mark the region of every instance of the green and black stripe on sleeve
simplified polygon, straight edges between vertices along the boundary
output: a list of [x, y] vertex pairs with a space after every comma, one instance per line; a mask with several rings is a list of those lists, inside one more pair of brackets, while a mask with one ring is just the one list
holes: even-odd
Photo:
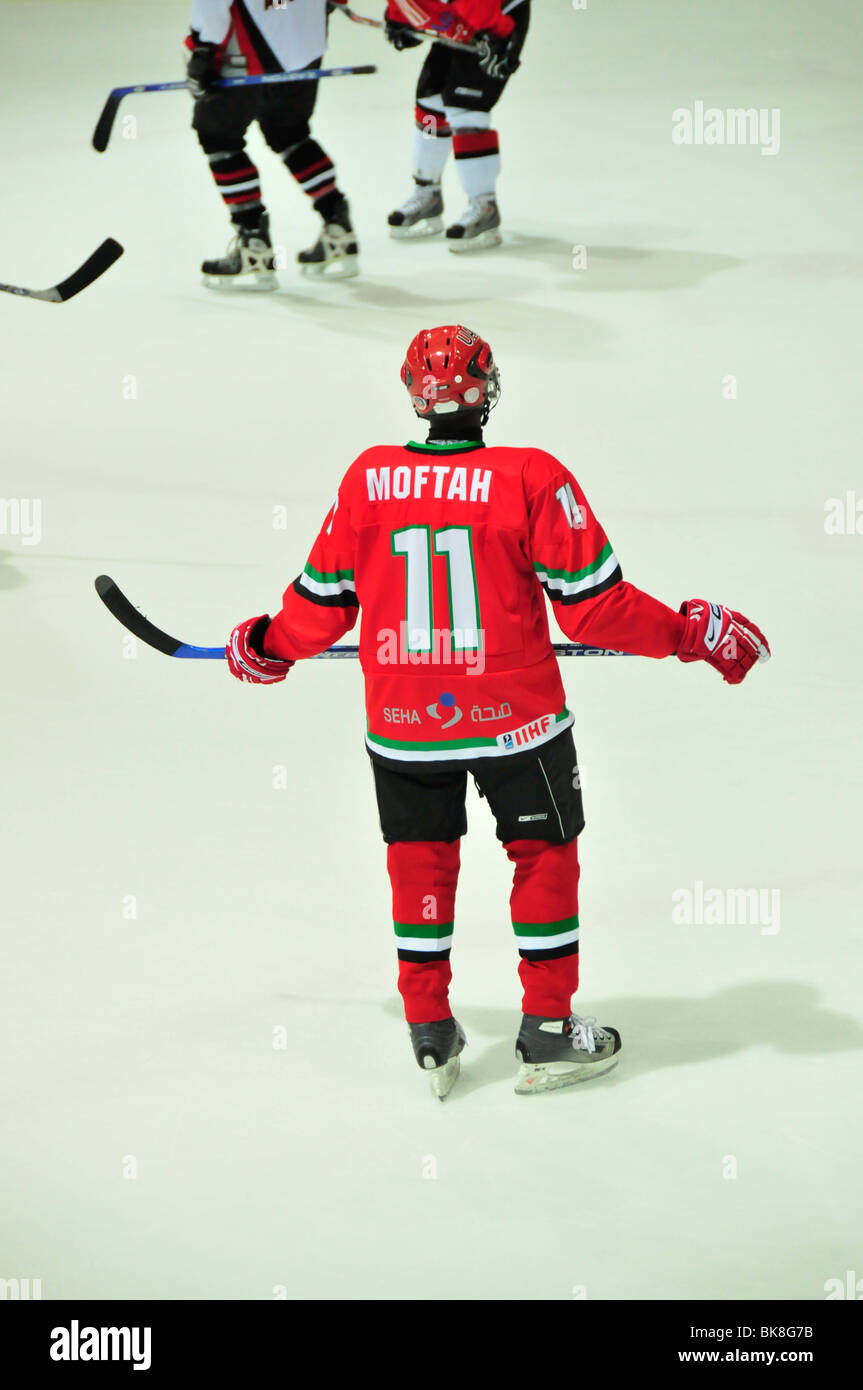
[[307, 563], [303, 571], [294, 582], [293, 588], [300, 596], [321, 606], [346, 607], [358, 607], [353, 570], [347, 569], [330, 572], [319, 572]]
[[582, 569], [573, 572], [551, 568], [539, 562], [534, 562], [534, 569], [541, 584], [553, 601], [567, 605], [575, 604], [597, 596], [622, 581], [621, 567], [608, 541], [594, 560]]

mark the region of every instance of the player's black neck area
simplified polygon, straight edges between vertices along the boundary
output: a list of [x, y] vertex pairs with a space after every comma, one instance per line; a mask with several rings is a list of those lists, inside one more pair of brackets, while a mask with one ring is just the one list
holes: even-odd
[[482, 427], [478, 424], [469, 424], [463, 420], [459, 422], [454, 419], [450, 422], [445, 422], [436, 423], [430, 428], [426, 443], [443, 443], [451, 441], [466, 442], [482, 442], [483, 438]]

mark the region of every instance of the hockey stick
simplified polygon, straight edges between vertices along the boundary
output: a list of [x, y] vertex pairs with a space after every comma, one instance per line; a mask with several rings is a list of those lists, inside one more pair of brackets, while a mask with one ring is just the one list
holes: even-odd
[[[218, 79], [212, 83], [212, 88], [232, 88], [268, 84], [316, 80], [328, 77], [374, 74], [378, 69], [373, 65], [358, 66], [324, 69], [305, 69], [294, 72], [265, 74]], [[118, 87], [110, 92], [96, 126], [92, 139], [93, 147], [99, 152], [104, 152], [108, 145], [121, 100], [130, 94], [182, 90], [188, 90], [187, 80], [174, 81]]]
[[[433, 30], [412, 28], [414, 26], [409, 26], [418, 38], [426, 38], [436, 43], [464, 52], [475, 53], [479, 51], [478, 46], [472, 43], [462, 43], [441, 35]], [[342, 13], [352, 22], [382, 30], [386, 28], [386, 22], [363, 16], [340, 4], [337, 10]]]
[[[106, 575], [101, 575], [95, 579], [95, 588], [101, 600], [116, 619], [139, 640], [168, 656], [191, 659], [225, 659], [225, 647], [204, 647], [187, 644], [169, 635], [149, 621], [127, 598], [112, 579]], [[627, 654], [616, 650], [575, 643], [553, 643], [553, 649], [558, 656], [621, 656]], [[358, 647], [354, 645], [335, 645], [315, 655], [312, 659], [327, 658], [354, 658], [358, 656]]]
[[46, 290], [36, 290], [0, 283], [0, 291], [53, 303], [66, 302], [86, 288], [109, 269], [124, 253], [124, 248], [112, 238], [107, 238], [93, 254], [74, 272], [67, 278], [56, 285]]

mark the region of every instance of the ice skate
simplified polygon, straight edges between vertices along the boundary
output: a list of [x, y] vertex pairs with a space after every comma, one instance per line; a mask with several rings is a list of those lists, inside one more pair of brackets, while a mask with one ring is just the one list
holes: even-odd
[[359, 273], [358, 246], [350, 219], [347, 200], [343, 198], [332, 220], [325, 223], [320, 236], [313, 247], [300, 252], [297, 259], [303, 275], [331, 279], [342, 279], [354, 277]]
[[496, 200], [489, 195], [471, 199], [467, 208], [460, 218], [445, 231], [448, 250], [459, 253], [491, 248], [501, 244], [500, 215]]
[[615, 1066], [621, 1046], [620, 1034], [613, 1028], [598, 1025], [595, 1019], [573, 1015], [563, 1020], [553, 1020], [524, 1014], [516, 1045], [516, 1054], [522, 1062], [515, 1088], [516, 1094], [532, 1094], [555, 1090], [602, 1075]]
[[388, 222], [391, 239], [420, 239], [437, 235], [443, 230], [443, 203], [440, 184], [425, 180], [415, 179], [415, 192], [404, 204], [389, 215]]
[[269, 216], [264, 212], [255, 227], [238, 226], [224, 257], [202, 262], [202, 285], [212, 289], [232, 289], [241, 277], [249, 277], [242, 282], [242, 287], [265, 291], [278, 289], [278, 280], [273, 269], [273, 252], [269, 234]]
[[437, 1021], [409, 1025], [411, 1039], [417, 1062], [429, 1075], [433, 1092], [442, 1101], [451, 1089], [459, 1073], [460, 1067], [459, 1055], [466, 1044], [466, 1037], [461, 1027], [453, 1017]]

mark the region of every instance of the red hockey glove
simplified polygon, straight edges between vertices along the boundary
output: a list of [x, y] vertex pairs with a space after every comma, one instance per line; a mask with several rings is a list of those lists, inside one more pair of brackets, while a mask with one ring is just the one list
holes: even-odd
[[741, 682], [756, 661], [767, 661], [770, 656], [770, 649], [766, 639], [756, 625], [740, 613], [718, 604], [696, 599], [684, 603], [679, 610], [686, 620], [682, 639], [676, 656], [684, 663], [703, 659], [720, 672], [727, 683], [736, 684]]
[[262, 651], [264, 635], [271, 620], [268, 615], [262, 615], [238, 624], [232, 632], [226, 647], [226, 656], [229, 670], [233, 676], [245, 682], [259, 684], [277, 683], [284, 680], [294, 662], [265, 657]]

